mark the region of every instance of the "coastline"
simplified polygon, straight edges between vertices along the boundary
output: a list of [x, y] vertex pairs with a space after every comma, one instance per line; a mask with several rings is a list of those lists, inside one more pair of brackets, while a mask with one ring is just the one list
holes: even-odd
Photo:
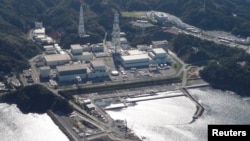
[[56, 125], [57, 125], [62, 132], [68, 137], [69, 141], [78, 141], [75, 137], [75, 136], [71, 134], [68, 130], [61, 122], [56, 116], [54, 112], [50, 110], [48, 110], [47, 113], [48, 115], [52, 120], [55, 124]]
[[22, 140], [29, 141], [35, 141], [33, 140], [42, 141], [69, 141], [69, 138], [55, 122], [48, 113], [38, 114], [40, 113], [24, 113], [20, 111], [16, 104], [12, 104], [1, 102], [0, 105], [1, 109], [0, 116], [1, 114], [0, 126], [1, 124], [0, 133], [1, 138], [2, 136], [2, 141], [7, 141], [11, 140], [22, 141]]
[[[122, 110], [119, 112], [111, 112], [111, 117], [115, 119], [124, 119], [125, 116], [129, 126], [132, 126], [135, 131], [136, 135], [140, 136], [145, 135], [146, 140], [149, 139], [153, 139], [150, 141], [164, 141], [168, 139], [179, 140], [195, 140], [193, 141], [205, 140], [207, 137], [207, 131], [206, 126], [209, 124], [229, 124], [227, 123], [236, 124], [249, 124], [249, 119], [245, 119], [249, 114], [246, 109], [242, 108], [243, 106], [249, 109], [248, 104], [244, 103], [241, 96], [236, 95], [232, 95], [220, 90], [217, 90], [210, 87], [200, 88], [190, 89], [189, 91], [193, 98], [194, 98], [204, 106], [205, 110], [200, 118], [192, 120], [182, 120], [186, 118], [191, 119], [190, 117], [193, 112], [188, 112], [180, 116], [180, 114], [170, 115], [176, 111], [175, 107], [176, 109], [180, 108], [180, 104], [186, 104], [186, 102], [177, 103], [175, 104], [168, 102], [150, 102], [146, 102], [136, 105], [137, 107], [133, 107]], [[150, 117], [146, 118], [150, 111], [166, 113], [165, 117], [155, 116], [157, 120]], [[185, 112], [191, 108], [196, 108], [193, 106], [182, 106], [179, 111]], [[174, 106], [174, 110], [171, 110], [171, 108], [162, 108], [161, 104], [165, 104], [170, 103], [169, 105]], [[242, 116], [236, 115], [231, 110], [236, 112], [240, 112]], [[181, 133], [175, 132], [179, 130], [183, 131]], [[237, 105], [232, 105], [229, 103], [234, 103]], [[222, 103], [226, 103], [225, 107]], [[176, 120], [176, 119], [180, 118], [180, 121]], [[157, 108], [152, 106], [152, 105], [157, 106]], [[226, 109], [224, 108], [229, 106], [229, 108]], [[228, 119], [224, 117], [229, 116]], [[159, 136], [157, 139], [157, 134]], [[156, 108], [157, 110], [153, 109]], [[230, 115], [227, 114], [230, 113]]]

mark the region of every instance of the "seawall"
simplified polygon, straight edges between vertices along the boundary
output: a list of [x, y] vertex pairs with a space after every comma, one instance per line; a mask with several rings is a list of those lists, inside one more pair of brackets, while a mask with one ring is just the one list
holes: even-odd
[[53, 111], [49, 110], [48, 112], [47, 110], [47, 113], [51, 118], [54, 122], [64, 134], [68, 137], [70, 141], [78, 141], [77, 137], [76, 139], [75, 136], [71, 134], [65, 126], [63, 126], [63, 125], [59, 119], [58, 119]]

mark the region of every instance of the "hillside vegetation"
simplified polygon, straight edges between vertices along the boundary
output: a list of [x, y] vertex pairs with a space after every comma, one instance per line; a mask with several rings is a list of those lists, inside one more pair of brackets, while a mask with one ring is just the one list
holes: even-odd
[[250, 55], [241, 49], [229, 47], [223, 45], [219, 45], [209, 41], [205, 41], [198, 38], [192, 36], [180, 35], [174, 41], [173, 46], [174, 46], [173, 50], [186, 62], [190, 64], [197, 65], [201, 65], [206, 66], [200, 73], [201, 77], [205, 80], [210, 83], [212, 87], [217, 88], [224, 90], [230, 90], [235, 92], [238, 94], [245, 96], [249, 96], [250, 76]]
[[[207, 1], [205, 10], [203, 6], [204, 5], [203, 0], [118, 0], [81, 0], [84, 10], [86, 33], [92, 36], [83, 40], [78, 38], [77, 33], [78, 18], [80, 2], [79, 0], [1, 0], [0, 7], [0, 71], [8, 72], [13, 71], [20, 71], [25, 68], [29, 67], [27, 60], [40, 52], [41, 46], [30, 41], [26, 40], [26, 35], [29, 30], [34, 27], [34, 22], [39, 21], [43, 22], [48, 34], [57, 39], [64, 48], [69, 48], [70, 43], [92, 43], [101, 42], [106, 32], [111, 33], [113, 20], [113, 14], [114, 10], [123, 11], [137, 11], [154, 10], [168, 12], [179, 17], [184, 21], [190, 24], [206, 29], [218, 29], [227, 31], [244, 36], [250, 36], [250, 0], [211, 0]], [[138, 36], [141, 32], [137, 29], [133, 27], [127, 22], [131, 19], [121, 16], [120, 21], [121, 31], [129, 32], [128, 39], [134, 44], [148, 42], [149, 40], [144, 40], [144, 37], [149, 37], [152, 30], [146, 31], [144, 36]], [[160, 37], [158, 31], [156, 40]], [[111, 39], [109, 35], [107, 39]], [[154, 37], [150, 37], [150, 39], [154, 39]]]
[[52, 110], [56, 112], [59, 111], [64, 112], [67, 114], [72, 112], [72, 108], [68, 103], [67, 101], [55, 95], [45, 87], [41, 85], [37, 85], [27, 86], [13, 93], [10, 93], [6, 95], [1, 96], [0, 98], [0, 102], [5, 102], [11, 104], [17, 104], [18, 108], [24, 113], [44, 113], [48, 111], [48, 110]]

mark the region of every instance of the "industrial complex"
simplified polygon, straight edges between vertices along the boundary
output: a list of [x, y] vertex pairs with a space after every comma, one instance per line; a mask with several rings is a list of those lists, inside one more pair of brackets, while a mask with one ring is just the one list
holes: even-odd
[[[43, 50], [38, 55], [28, 60], [29, 65], [24, 64], [21, 60], [23, 66], [28, 68], [22, 71], [18, 76], [14, 73], [9, 76], [6, 76], [7, 82], [0, 82], [0, 96], [11, 92], [18, 92], [12, 94], [27, 93], [22, 89], [32, 85], [39, 85], [53, 93], [50, 100], [57, 100], [52, 104], [51, 109], [46, 111], [62, 131], [66, 134], [70, 141], [95, 141], [99, 140], [106, 141], [138, 141], [149, 140], [147, 136], [148, 130], [142, 131], [143, 136], [135, 132], [137, 121], [142, 122], [133, 115], [132, 118], [134, 123], [127, 124], [128, 116], [124, 116], [116, 120], [108, 110], [114, 110], [118, 113], [120, 109], [131, 108], [139, 105], [143, 101], [157, 100], [165, 98], [171, 98], [175, 100], [168, 102], [172, 106], [166, 107], [176, 112], [182, 119], [181, 112], [192, 113], [188, 110], [176, 110], [171, 104], [178, 100], [177, 106], [187, 106], [185, 102], [177, 99], [184, 97], [193, 104], [191, 108], [196, 109], [189, 121], [185, 119], [185, 124], [191, 124], [201, 117], [205, 109], [195, 94], [190, 95], [188, 89], [211, 86], [200, 77], [200, 72], [205, 67], [197, 66], [193, 66], [197, 63], [189, 64], [185, 63], [178, 55], [191, 62], [192, 59], [198, 62], [209, 62], [210, 58], [215, 58], [209, 56], [208, 59], [200, 57], [204, 50], [201, 45], [195, 46], [197, 44], [184, 45], [185, 50], [188, 47], [193, 48], [186, 52], [180, 48], [184, 43], [180, 44], [176, 43], [184, 38], [176, 38], [180, 35], [189, 35], [218, 44], [222, 44], [231, 47], [241, 48], [250, 53], [250, 37], [245, 39], [239, 36], [234, 36], [226, 32], [216, 31], [206, 31], [183, 22], [180, 18], [167, 13], [156, 11], [134, 11], [130, 12], [124, 11], [118, 12], [113, 9], [118, 7], [113, 7], [101, 15], [92, 12], [86, 9], [87, 20], [92, 20], [87, 24], [96, 23], [92, 21], [100, 18], [98, 16], [107, 16], [109, 12], [113, 11], [113, 24], [108, 28], [100, 24], [97, 29], [93, 30], [85, 29], [84, 8], [96, 8], [96, 2], [88, 6], [84, 1], [79, 7], [79, 17], [78, 26], [75, 26], [75, 22], [68, 27], [58, 27], [54, 26], [55, 21], [46, 29], [42, 22], [34, 22], [34, 28], [28, 32], [27, 39], [33, 41], [35, 47]], [[166, 113], [162, 104], [166, 106], [166, 101], [162, 102], [154, 101], [154, 104], [144, 105], [153, 109], [154, 112], [141, 110], [149, 115], [155, 112], [163, 113], [171, 118], [175, 118], [172, 113]], [[46, 35], [46, 31], [52, 31], [52, 36], [59, 39], [60, 35], [56, 33], [63, 33], [62, 39], [55, 41], [55, 39]], [[75, 10], [78, 2], [74, 1], [69, 3], [74, 7], [71, 14], [75, 14]], [[120, 13], [125, 17], [120, 30], [120, 23], [119, 19]], [[147, 126], [156, 125], [151, 121], [145, 124]], [[244, 67], [247, 62], [236, 62]], [[142, 30], [142, 35], [132, 35], [135, 31], [141, 34]], [[68, 107], [71, 113], [63, 113]], [[178, 54], [171, 51], [179, 49]], [[102, 41], [99, 37], [105, 33]], [[72, 20], [76, 19], [78, 16], [72, 16]], [[104, 31], [102, 34], [92, 32]], [[155, 106], [161, 106], [164, 112], [157, 107]], [[75, 32], [75, 34], [67, 35], [70, 32]], [[211, 50], [205, 50], [207, 55]], [[97, 6], [104, 6], [105, 2]], [[129, 40], [134, 37], [133, 43]], [[63, 110], [59, 109], [62, 103]], [[5, 76], [1, 71], [0, 76]], [[141, 117], [141, 113], [135, 113]], [[182, 52], [191, 53], [187, 55]], [[70, 44], [68, 41], [73, 38]], [[193, 38], [185, 38], [185, 39], [189, 40]], [[171, 119], [169, 124], [173, 124]], [[89, 32], [94, 33], [88, 35]], [[12, 89], [8, 88], [12, 85]], [[86, 27], [93, 27], [93, 25]]]
[[[58, 81], [70, 81], [75, 80], [76, 77], [81, 77], [82, 80], [100, 77], [109, 77], [111, 71], [117, 69], [106, 66], [105, 62], [105, 58], [113, 59], [112, 57], [112, 53], [115, 53], [115, 50], [109, 49], [108, 48], [109, 47], [100, 43], [92, 45], [88, 44], [84, 45], [76, 44], [72, 44], [69, 50], [63, 50], [57, 45], [45, 45], [44, 48], [45, 50], [49, 48], [50, 50], [54, 49], [54, 53], [49, 52], [44, 54], [41, 60], [38, 60], [36, 66], [39, 66], [40, 70], [40, 78], [49, 78], [51, 75], [51, 73], [56, 71], [56, 77]], [[155, 46], [146, 51], [144, 51], [137, 49], [123, 50], [125, 49], [119, 49], [119, 57], [115, 59], [117, 59], [118, 65], [124, 69], [124, 70], [128, 70], [132, 68], [148, 68], [150, 65], [171, 64], [171, 59], [168, 54], [165, 48], [167, 48], [166, 41], [157, 41], [157, 45], [152, 45]], [[108, 51], [109, 52], [104, 52], [104, 48], [107, 48]], [[100, 56], [101, 52], [105, 56]], [[156, 44], [156, 41], [152, 43]]]
[[[116, 11], [114, 15], [114, 20], [112, 36], [112, 41], [106, 41], [102, 43], [90, 44], [71, 44], [68, 50], [63, 49], [59, 44], [47, 41], [45, 45], [43, 46], [45, 51], [43, 55], [36, 61], [36, 65], [39, 69], [40, 78], [49, 80], [50, 78], [54, 81], [59, 83], [64, 82], [74, 82], [78, 83], [90, 81], [97, 78], [109, 78], [119, 74], [122, 69], [123, 75], [127, 69], [127, 71], [131, 69], [152, 69], [151, 65], [152, 66], [166, 66], [171, 64], [171, 58], [168, 53], [168, 44], [169, 44], [167, 40], [157, 41], [153, 41], [151, 45], [146, 48], [136, 48], [130, 49], [129, 44], [126, 38], [126, 34], [120, 31], [119, 24], [119, 15]], [[36, 39], [39, 37], [46, 37], [45, 33], [45, 29], [42, 25], [42, 23], [36, 22], [35, 24], [35, 28], [33, 33], [35, 41], [40, 42], [42, 41]], [[84, 39], [86, 36], [83, 19], [82, 9], [81, 7], [80, 13], [79, 30], [78, 28], [79, 37]]]
[[[74, 113], [67, 117], [65, 117], [51, 113], [52, 117], [59, 122], [59, 124], [67, 129], [66, 134], [73, 140], [91, 140], [95, 138], [106, 136], [115, 140], [119, 140], [125, 138], [136, 140], [141, 140], [129, 130], [125, 121], [115, 121], [104, 111], [107, 110], [125, 108], [135, 104], [136, 102], [157, 99], [184, 96], [189, 94], [166, 95], [157, 93], [164, 89], [160, 88], [155, 89], [157, 84], [163, 85], [168, 89], [174, 90], [180, 86], [184, 86], [187, 82], [186, 78], [182, 84], [180, 78], [181, 74], [184, 70], [183, 77], [190, 73], [186, 70], [186, 66], [169, 48], [169, 43], [166, 39], [152, 41], [150, 45], [137, 45], [137, 47], [131, 47], [126, 37], [126, 33], [121, 31], [119, 25], [119, 14], [115, 10], [111, 42], [105, 39], [101, 42], [92, 44], [88, 43], [82, 44], [76, 43], [72, 44], [67, 47], [62, 47], [45, 34], [45, 29], [41, 22], [36, 22], [34, 31], [32, 29], [32, 37], [34, 41], [43, 44], [44, 52], [35, 57], [30, 60], [31, 69], [24, 70], [21, 78], [24, 85], [31, 85], [34, 83], [40, 83], [46, 86], [57, 95], [62, 96], [63, 90], [65, 93], [69, 92], [72, 99], [68, 99], [70, 104], [74, 109]], [[83, 9], [80, 5], [78, 33], [79, 38], [83, 40], [88, 36], [84, 26]], [[162, 13], [153, 12], [149, 15], [159, 20], [165, 20], [161, 16], [165, 18], [170, 15], [162, 15]], [[176, 19], [169, 19], [170, 22], [180, 23], [180, 26], [189, 26]], [[137, 21], [139, 26], [146, 23], [143, 21]], [[172, 64], [180, 64], [180, 67], [174, 68]], [[145, 90], [138, 90], [137, 86], [143, 87]], [[197, 113], [201, 114], [203, 109], [198, 106], [201, 110]], [[118, 87], [121, 89], [116, 89]]]

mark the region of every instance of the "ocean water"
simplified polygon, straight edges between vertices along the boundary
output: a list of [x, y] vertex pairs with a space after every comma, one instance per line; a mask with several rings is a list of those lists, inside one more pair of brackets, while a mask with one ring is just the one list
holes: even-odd
[[144, 141], [207, 141], [207, 124], [250, 124], [250, 98], [243, 98], [237, 95], [229, 94], [225, 92], [208, 88], [203, 88], [201, 89], [193, 89], [189, 90], [192, 96], [200, 102], [204, 106], [205, 110], [203, 114], [200, 118], [193, 122], [192, 121], [192, 117], [196, 110], [194, 104], [188, 98], [184, 97], [179, 97], [148, 101], [142, 102], [138, 102], [135, 106], [123, 109], [119, 111], [113, 111], [109, 110], [107, 111], [113, 119], [117, 119], [126, 120], [128, 124], [128, 127], [132, 129], [139, 137], [145, 137]]
[[66, 135], [65, 136], [61, 130], [60, 130], [58, 126], [56, 126], [50, 117], [46, 114], [22, 114], [18, 108], [14, 105], [9, 105], [4, 103], [0, 103], [0, 140], [3, 141], [69, 141], [69, 140]]

